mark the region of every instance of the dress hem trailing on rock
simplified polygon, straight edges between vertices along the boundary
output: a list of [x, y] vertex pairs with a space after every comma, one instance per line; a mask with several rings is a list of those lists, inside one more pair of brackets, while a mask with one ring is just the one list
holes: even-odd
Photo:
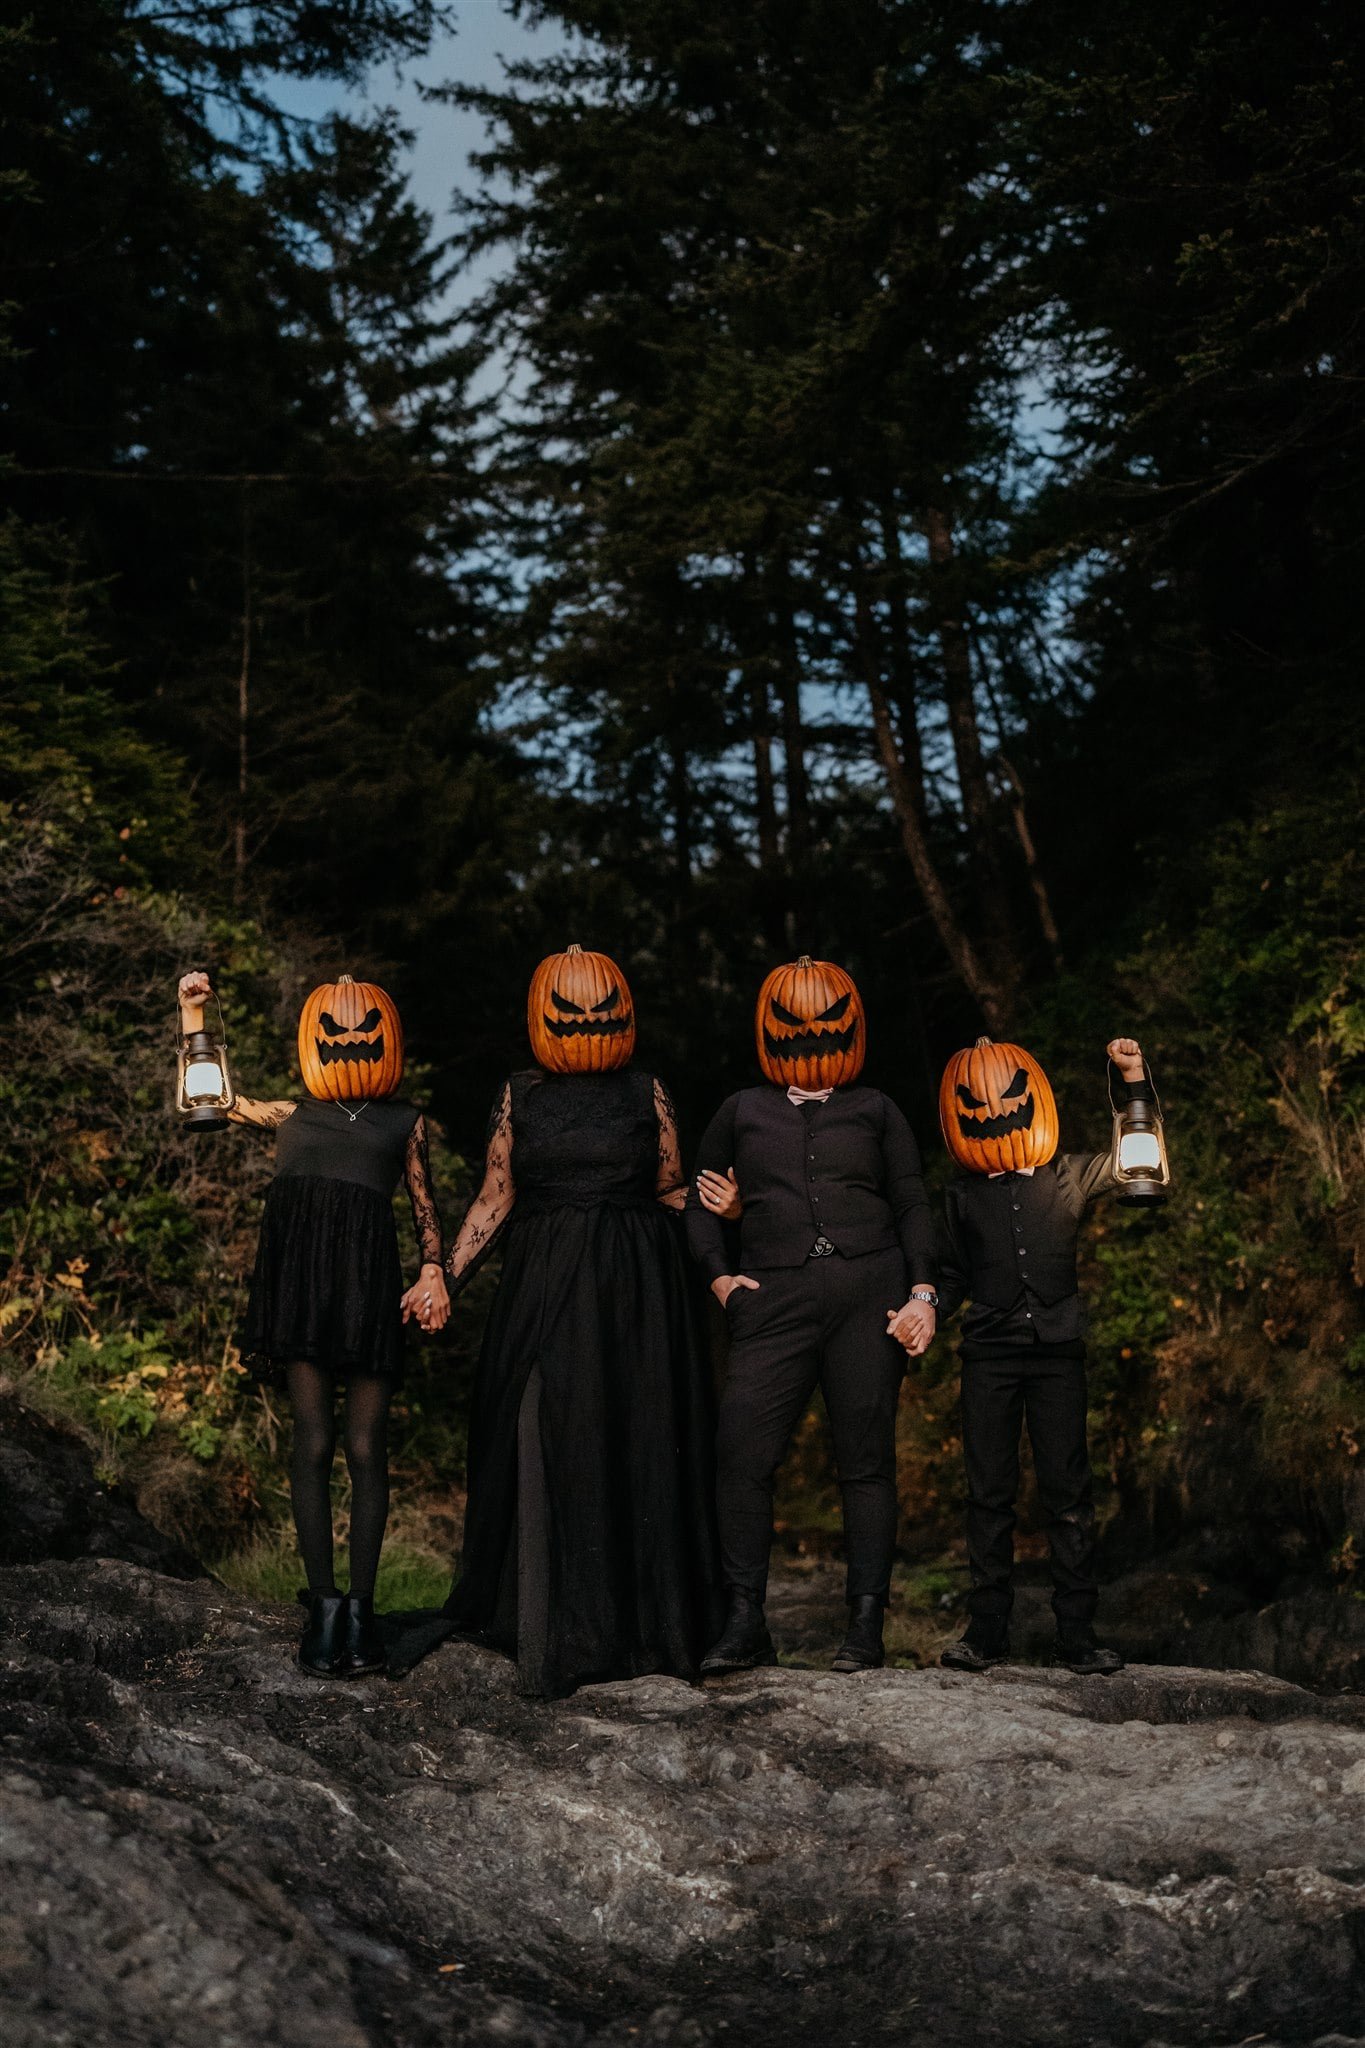
[[400, 1674], [449, 1634], [466, 1636], [516, 1658], [520, 1688], [537, 1696], [559, 1696], [584, 1683], [661, 1673], [691, 1679], [718, 1620], [718, 1579], [711, 1485], [713, 1430], [709, 1359], [677, 1222], [655, 1199], [659, 1150], [652, 1077], [631, 1071], [605, 1076], [515, 1078], [510, 1098], [517, 1197], [503, 1236], [503, 1271], [483, 1342], [471, 1421], [468, 1507], [462, 1569], [442, 1613], [390, 1617], [391, 1671]]

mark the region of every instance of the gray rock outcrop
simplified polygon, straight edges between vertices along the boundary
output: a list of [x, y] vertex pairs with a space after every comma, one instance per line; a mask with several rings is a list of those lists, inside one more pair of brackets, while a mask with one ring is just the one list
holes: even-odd
[[1138, 1668], [1107, 1682], [1014, 1667], [977, 1681], [938, 1671], [835, 1675], [778, 1668], [698, 1690], [664, 1679], [596, 1687], [549, 1707], [518, 1698], [508, 1664], [471, 1646], [448, 1644], [402, 1684], [314, 1682], [291, 1665], [296, 1615], [118, 1562], [78, 1560], [0, 1571], [0, 2036], [10, 2048], [407, 2048], [491, 2042], [565, 2048], [934, 2044], [1063, 2048], [1319, 2041], [1365, 2035], [1365, 1699], [1317, 1697], [1271, 1677]]
[[48, 1558], [107, 1557], [124, 1559], [173, 1576], [194, 1577], [200, 1568], [188, 1553], [138, 1512], [136, 1505], [97, 1475], [91, 1453], [80, 1437], [24, 1405], [15, 1395], [0, 1388], [0, 1563], [24, 1563]]

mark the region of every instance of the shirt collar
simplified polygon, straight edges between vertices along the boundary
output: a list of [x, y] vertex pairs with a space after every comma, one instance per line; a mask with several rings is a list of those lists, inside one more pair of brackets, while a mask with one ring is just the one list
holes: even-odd
[[833, 1092], [833, 1088], [829, 1087], [822, 1090], [804, 1090], [792, 1084], [786, 1091], [788, 1099], [798, 1105], [807, 1102], [826, 1102]]
[[1026, 1168], [995, 1172], [989, 1173], [987, 1177], [992, 1180], [1009, 1177], [1011, 1172], [1016, 1177], [1032, 1178], [1035, 1172], [1035, 1168], [1031, 1166]]

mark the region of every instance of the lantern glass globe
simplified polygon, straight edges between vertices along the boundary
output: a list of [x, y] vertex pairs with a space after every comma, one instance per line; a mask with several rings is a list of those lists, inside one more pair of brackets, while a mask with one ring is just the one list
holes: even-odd
[[1118, 1164], [1120, 1173], [1145, 1172], [1160, 1172], [1163, 1164], [1161, 1145], [1155, 1131], [1124, 1131], [1119, 1137]]
[[184, 1080], [184, 1091], [187, 1098], [192, 1104], [220, 1102], [225, 1093], [224, 1078], [221, 1066], [214, 1060], [200, 1058], [187, 1065]]

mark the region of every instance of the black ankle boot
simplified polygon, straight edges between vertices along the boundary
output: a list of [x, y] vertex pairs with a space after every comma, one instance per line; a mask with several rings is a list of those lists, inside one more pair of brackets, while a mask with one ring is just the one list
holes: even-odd
[[340, 1667], [345, 1596], [338, 1593], [309, 1595], [308, 1618], [299, 1646], [297, 1660], [302, 1669], [318, 1676], [336, 1676]]
[[384, 1672], [386, 1664], [382, 1635], [375, 1615], [372, 1597], [347, 1595], [341, 1640], [340, 1674], [346, 1677], [356, 1677]]
[[996, 1617], [974, 1617], [962, 1638], [943, 1652], [939, 1661], [947, 1668], [976, 1673], [981, 1672], [1005, 1660], [1009, 1653], [1008, 1620]]
[[883, 1640], [884, 1604], [880, 1596], [860, 1596], [851, 1603], [849, 1626], [844, 1640], [833, 1661], [833, 1670], [841, 1673], [880, 1668], [885, 1662]]
[[776, 1655], [767, 1627], [762, 1603], [745, 1594], [731, 1594], [728, 1619], [720, 1637], [703, 1658], [700, 1669], [704, 1676], [776, 1664]]
[[1111, 1675], [1124, 1668], [1124, 1660], [1116, 1650], [1097, 1641], [1093, 1628], [1089, 1625], [1058, 1626], [1057, 1659], [1075, 1673], [1082, 1675]]

